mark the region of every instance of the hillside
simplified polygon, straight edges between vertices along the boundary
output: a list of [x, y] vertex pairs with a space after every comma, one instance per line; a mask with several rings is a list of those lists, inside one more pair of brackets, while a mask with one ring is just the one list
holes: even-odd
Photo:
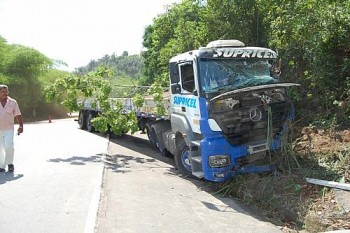
[[143, 58], [139, 55], [128, 55], [128, 52], [125, 51], [121, 56], [117, 56], [116, 54], [106, 55], [101, 58], [95, 60], [91, 60], [86, 66], [77, 68], [73, 73], [77, 75], [84, 75], [95, 69], [100, 66], [105, 66], [115, 72], [116, 76], [123, 78], [126, 84], [131, 80], [125, 81], [128, 77], [133, 80], [139, 80], [142, 76], [142, 70], [144, 66], [144, 62]]

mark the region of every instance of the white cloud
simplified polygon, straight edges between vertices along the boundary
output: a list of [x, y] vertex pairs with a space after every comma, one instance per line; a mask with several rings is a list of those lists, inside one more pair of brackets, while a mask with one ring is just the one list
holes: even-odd
[[142, 46], [142, 37], [146, 26], [152, 23], [152, 19], [165, 11], [165, 6], [174, 2], [180, 2], [180, 0], [98, 0], [62, 0], [58, 1], [48, 0], [0, 0], [0, 36], [4, 37], [10, 44], [19, 44], [34, 48], [50, 58], [66, 62], [69, 66], [69, 70], [74, 70], [74, 68], [87, 65], [90, 60], [99, 58], [106, 54], [111, 54], [115, 52], [118, 56], [124, 51], [134, 54], [140, 53]]

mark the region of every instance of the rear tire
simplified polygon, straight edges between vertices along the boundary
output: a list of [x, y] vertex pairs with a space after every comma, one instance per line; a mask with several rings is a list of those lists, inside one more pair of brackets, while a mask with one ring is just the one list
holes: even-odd
[[86, 121], [84, 112], [80, 111], [79, 114], [78, 121], [79, 129], [85, 130], [86, 128]]
[[93, 118], [93, 116], [91, 112], [89, 112], [89, 113], [86, 120], [86, 125], [87, 131], [92, 132], [96, 131], [95, 130], [93, 126], [91, 121]]
[[190, 158], [190, 152], [189, 148], [186, 143], [184, 139], [180, 139], [180, 140], [177, 146], [175, 156], [175, 163], [176, 167], [183, 175], [192, 177], [192, 172]]
[[156, 136], [154, 131], [152, 131], [152, 129], [151, 125], [147, 123], [146, 126], [146, 132], [149, 140], [151, 144], [154, 148], [157, 148], [156, 141]]
[[168, 152], [164, 146], [163, 140], [162, 137], [162, 132], [160, 132], [160, 126], [159, 124], [155, 124], [151, 126], [151, 132], [154, 136], [156, 149], [157, 147], [159, 151], [162, 156], [169, 156], [170, 153]]
[[166, 128], [162, 122], [158, 122], [154, 124], [150, 124], [149, 130], [147, 130], [147, 133], [151, 142], [151, 143], [154, 147], [158, 149], [162, 156], [169, 156], [171, 155], [164, 145], [163, 137], [163, 131], [167, 129]]

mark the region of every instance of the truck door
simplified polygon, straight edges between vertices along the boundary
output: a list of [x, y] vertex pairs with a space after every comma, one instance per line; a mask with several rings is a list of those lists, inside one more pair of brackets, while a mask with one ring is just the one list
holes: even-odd
[[195, 78], [195, 74], [193, 66], [193, 62], [185, 62], [179, 64], [178, 68], [179, 68], [180, 81], [181, 89], [180, 93], [173, 95], [172, 102], [173, 100], [173, 113], [177, 112], [176, 113], [185, 117], [190, 125], [192, 132], [200, 133], [199, 123], [200, 115], [199, 106], [199, 102], [196, 85]]

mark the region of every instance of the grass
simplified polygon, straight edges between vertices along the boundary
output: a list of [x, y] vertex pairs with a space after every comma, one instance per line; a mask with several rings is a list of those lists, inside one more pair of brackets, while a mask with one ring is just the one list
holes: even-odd
[[302, 140], [298, 139], [289, 147], [292, 151], [282, 154], [274, 154], [272, 157], [273, 161], [278, 167], [278, 172], [267, 174], [248, 174], [235, 177], [231, 180], [221, 185], [217, 189], [217, 194], [226, 196], [229, 195], [240, 199], [246, 204], [262, 213], [272, 222], [277, 225], [284, 226], [289, 229], [289, 232], [298, 232], [301, 230], [308, 232], [319, 232], [327, 230], [346, 229], [350, 229], [350, 214], [344, 212], [340, 206], [336, 203], [332, 189], [307, 183], [305, 177], [335, 181], [350, 182], [350, 142], [339, 141], [334, 141], [330, 135], [324, 135], [314, 134], [309, 137]]

